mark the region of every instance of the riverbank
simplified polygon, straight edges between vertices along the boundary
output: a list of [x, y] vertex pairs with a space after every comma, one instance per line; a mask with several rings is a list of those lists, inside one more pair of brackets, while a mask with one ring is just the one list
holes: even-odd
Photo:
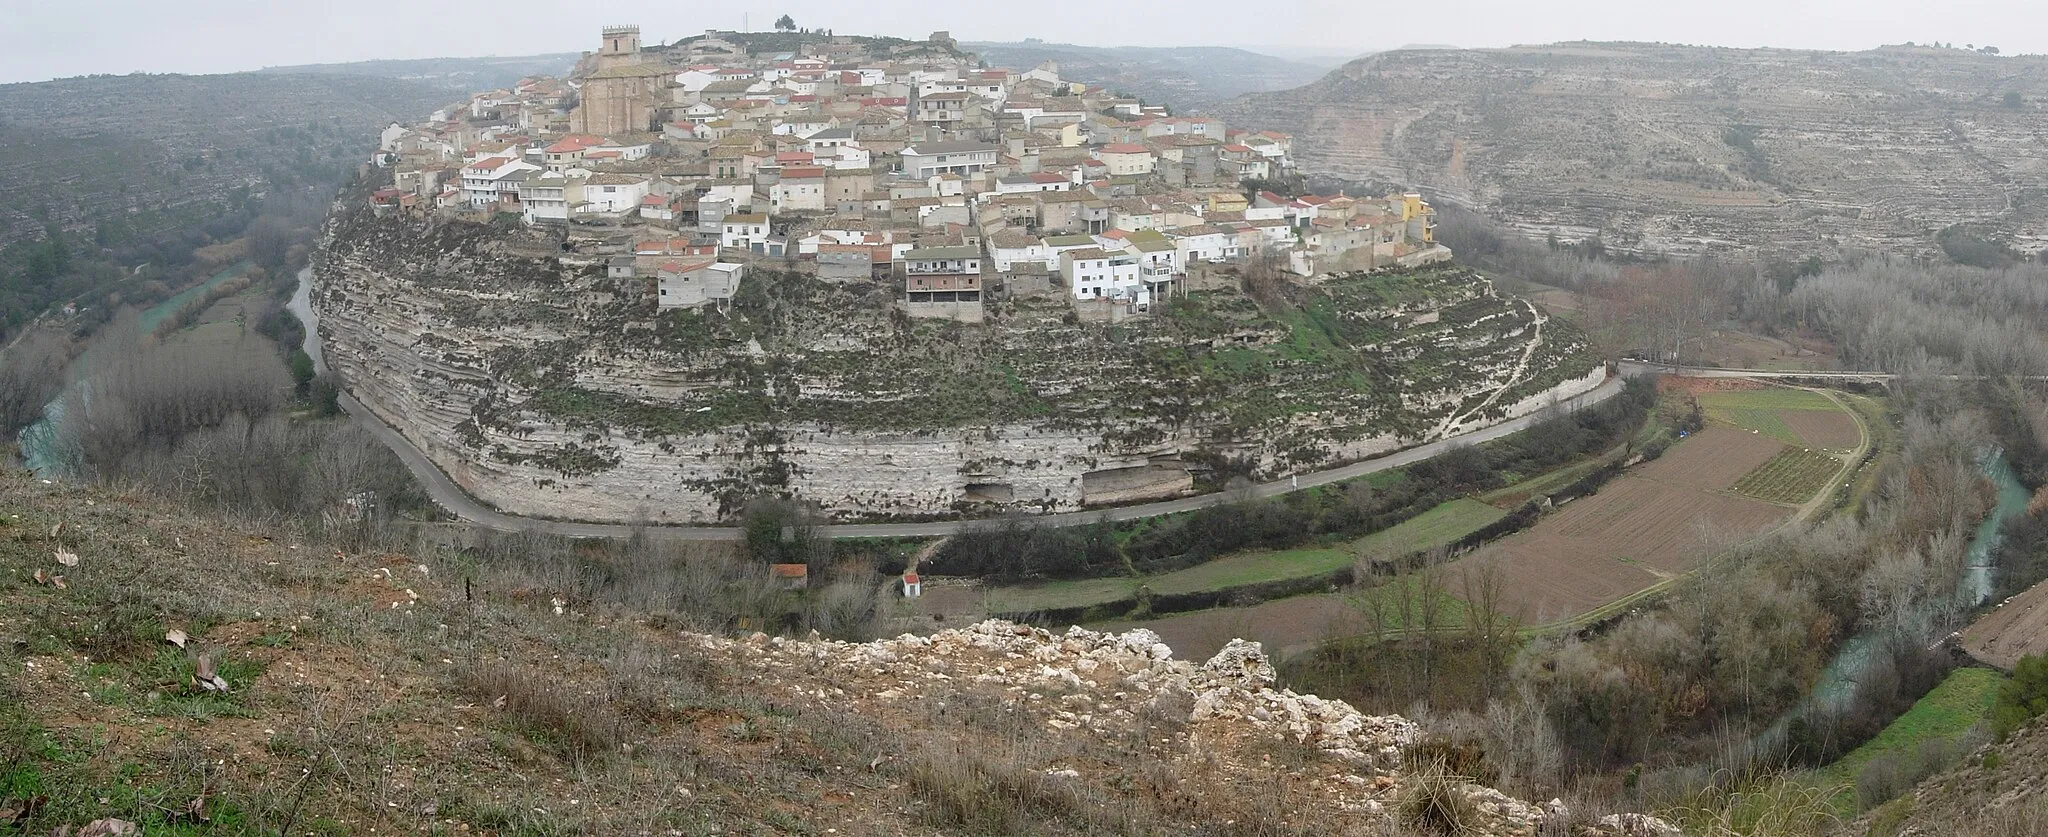
[[[17, 446], [22, 464], [42, 479], [61, 479], [69, 477], [68, 455], [63, 449], [65, 404], [88, 383], [92, 367], [101, 354], [100, 349], [106, 344], [105, 335], [101, 335], [66, 367], [66, 386], [44, 407], [42, 418], [17, 434]], [[205, 280], [165, 299], [138, 313], [138, 324], [142, 334], [148, 334], [170, 316], [223, 283], [246, 274], [252, 263], [240, 261], [226, 267]]]

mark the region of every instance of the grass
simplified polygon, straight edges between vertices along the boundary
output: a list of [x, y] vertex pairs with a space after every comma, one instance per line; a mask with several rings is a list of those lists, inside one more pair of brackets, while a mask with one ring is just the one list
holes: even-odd
[[1806, 446], [1806, 441], [1784, 423], [1778, 412], [1783, 411], [1835, 411], [1840, 409], [1834, 402], [1819, 394], [1803, 390], [1773, 387], [1764, 389], [1708, 392], [1699, 394], [1697, 398], [1708, 419], [1758, 432], [1792, 445]]
[[1235, 587], [1316, 576], [1349, 566], [1360, 553], [1400, 555], [1448, 543], [1504, 517], [1504, 511], [1471, 498], [1447, 502], [1407, 521], [1344, 546], [1239, 553], [1174, 572], [1139, 578], [1122, 577], [1056, 581], [1027, 585], [988, 588], [988, 607], [994, 613], [1019, 613], [1107, 604], [1132, 596], [1142, 584], [1155, 593], [1172, 594], [1217, 591]]
[[1732, 488], [1736, 493], [1773, 503], [1798, 504], [1809, 500], [1816, 492], [1825, 489], [1842, 466], [1841, 460], [1827, 454], [1803, 448], [1788, 447], [1736, 481]]
[[[1507, 513], [1503, 510], [1476, 499], [1463, 498], [1443, 503], [1405, 522], [1368, 536], [1356, 542], [1356, 550], [1362, 554], [1401, 555], [1450, 543], [1498, 520]], [[1533, 483], [1551, 478], [1547, 475], [1529, 482]]]
[[1804, 775], [1803, 780], [1816, 787], [1837, 788], [1836, 809], [1846, 811], [1855, 809], [1855, 780], [1872, 763], [1886, 757], [1907, 758], [1914, 756], [1928, 743], [1954, 742], [1988, 719], [1999, 690], [2007, 678], [1998, 672], [1982, 668], [1963, 668], [1955, 671], [1875, 737], [1834, 763]]
[[1037, 584], [986, 588], [987, 606], [992, 613], [1026, 613], [1050, 609], [1106, 604], [1133, 595], [1141, 580], [1127, 577], [1051, 581]]
[[1604, 463], [1608, 457], [1603, 456], [1563, 467], [1477, 496], [1478, 501], [1503, 510], [1513, 510], [1537, 495], [1546, 495], [1563, 488], [1583, 477]]

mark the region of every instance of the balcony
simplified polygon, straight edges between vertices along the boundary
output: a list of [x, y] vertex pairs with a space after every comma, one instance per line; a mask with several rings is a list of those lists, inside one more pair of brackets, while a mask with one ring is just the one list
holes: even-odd
[[1162, 266], [1146, 266], [1141, 270], [1141, 275], [1149, 281], [1159, 281], [1171, 279], [1173, 272], [1172, 267]]

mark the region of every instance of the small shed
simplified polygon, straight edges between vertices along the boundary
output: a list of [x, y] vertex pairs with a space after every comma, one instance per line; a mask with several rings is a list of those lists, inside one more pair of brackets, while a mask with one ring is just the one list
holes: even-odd
[[922, 587], [920, 575], [913, 571], [902, 574], [902, 586], [903, 596], [908, 599], [921, 598]]

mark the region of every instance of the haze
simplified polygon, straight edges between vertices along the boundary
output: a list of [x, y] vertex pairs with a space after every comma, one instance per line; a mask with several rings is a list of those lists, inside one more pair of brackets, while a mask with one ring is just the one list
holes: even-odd
[[712, 29], [767, 28], [785, 12], [801, 26], [850, 33], [918, 37], [943, 28], [962, 40], [1016, 40], [1028, 37], [1090, 45], [1294, 45], [1313, 53], [1356, 53], [1420, 42], [1478, 47], [1584, 39], [1855, 50], [1908, 41], [1999, 46], [2005, 53], [2048, 52], [2048, 7], [2022, 0], [1956, 0], [1932, 15], [1926, 3], [1894, 0], [1732, 0], [1664, 5], [1617, 0], [1442, 0], [1399, 10], [1338, 0], [1287, 3], [1280, 12], [1238, 0], [1130, 3], [1120, 15], [1086, 0], [1048, 0], [1011, 4], [845, 3], [793, 0], [761, 5], [594, 0], [574, 4], [528, 0], [451, 0], [415, 10], [374, 3], [278, 3], [273, 0], [207, 0], [167, 3], [156, 0], [107, 0], [54, 4], [7, 0], [6, 25], [0, 27], [0, 82], [32, 81], [95, 73], [164, 72], [217, 73], [280, 65], [392, 58], [526, 54], [586, 50], [592, 26], [613, 22], [639, 23], [652, 44]]

